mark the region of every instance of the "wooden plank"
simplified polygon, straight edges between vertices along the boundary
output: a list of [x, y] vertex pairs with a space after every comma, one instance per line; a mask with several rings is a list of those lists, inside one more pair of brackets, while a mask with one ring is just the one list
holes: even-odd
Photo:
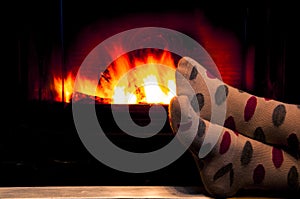
[[33, 199], [37, 198], [44, 199], [48, 198], [57, 199], [67, 199], [72, 198], [77, 199], [86, 198], [84, 199], [101, 198], [195, 198], [199, 199], [204, 198], [211, 198], [201, 194], [203, 193], [201, 189], [196, 187], [184, 187], [162, 186], [75, 186], [67, 187], [61, 186], [57, 187], [53, 187], [4, 187], [0, 188], [0, 198], [3, 199]]

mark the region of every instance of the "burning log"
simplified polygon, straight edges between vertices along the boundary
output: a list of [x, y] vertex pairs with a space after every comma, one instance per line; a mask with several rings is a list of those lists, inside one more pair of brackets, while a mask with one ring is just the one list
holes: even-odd
[[96, 104], [110, 104], [112, 103], [112, 99], [110, 98], [102, 98], [97, 96], [93, 96], [86, 94], [78, 92], [76, 92], [72, 94], [72, 96], [71, 101], [76, 103], [83, 104], [92, 104], [94, 102]]

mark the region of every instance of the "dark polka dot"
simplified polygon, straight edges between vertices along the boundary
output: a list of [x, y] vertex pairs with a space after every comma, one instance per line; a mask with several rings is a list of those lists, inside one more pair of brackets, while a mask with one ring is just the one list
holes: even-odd
[[190, 80], [192, 80], [196, 78], [198, 74], [198, 71], [195, 66], [192, 68], [192, 69], [189, 79]]
[[197, 134], [199, 137], [203, 137], [204, 133], [205, 135], [206, 126], [205, 122], [201, 119], [199, 119], [199, 122]]
[[259, 141], [265, 143], [265, 138], [266, 140], [264, 132], [261, 127], [257, 127], [254, 132], [253, 135], [253, 137], [254, 139]]
[[296, 106], [298, 107], [296, 108], [300, 109], [300, 104]]
[[232, 186], [234, 177], [234, 172], [232, 168], [230, 171], [230, 186]]
[[247, 101], [244, 112], [244, 119], [246, 122], [250, 120], [254, 114], [257, 104], [257, 98], [255, 96], [251, 96]]
[[295, 166], [292, 166], [289, 171], [288, 174], [287, 179], [288, 185], [291, 189], [296, 190], [298, 189], [299, 185], [299, 179], [298, 181], [299, 176], [298, 172]]
[[219, 169], [215, 174], [213, 178], [214, 182], [215, 181], [225, 175], [226, 173], [231, 172], [233, 165], [234, 164], [230, 163], [226, 165]]
[[265, 170], [262, 164], [260, 164], [254, 169], [253, 176], [253, 180], [254, 184], [259, 184], [264, 180], [265, 174]]
[[173, 117], [168, 117], [170, 121], [171, 126], [174, 131], [174, 133], [176, 133], [180, 125], [179, 122], [180, 124], [181, 116], [181, 111], [180, 104], [177, 98], [173, 98], [171, 102], [170, 103], [170, 115]]
[[191, 101], [191, 105], [195, 112], [198, 112], [203, 108], [204, 104], [204, 98], [203, 94], [199, 93], [198, 93], [195, 95], [194, 96]]
[[288, 137], [287, 139], [288, 147], [289, 151], [295, 156], [297, 157], [299, 155], [297, 155], [299, 151], [299, 141], [296, 134], [295, 133], [291, 133]]
[[241, 160], [241, 165], [244, 166], [248, 165], [250, 163], [253, 153], [253, 149], [251, 143], [248, 141], [247, 141], [244, 146], [242, 152], [240, 162]]
[[224, 125], [224, 127], [228, 128], [234, 131], [236, 130], [236, 127], [234, 119], [232, 116], [230, 116], [225, 120]]
[[225, 131], [223, 135], [219, 150], [219, 153], [222, 154], [223, 154], [227, 152], [229, 148], [231, 143], [231, 139], [230, 134], [228, 131]]
[[215, 79], [217, 77], [211, 73], [211, 72], [207, 70], [206, 73], [207, 77], [212, 78], [210, 79]]
[[215, 102], [217, 105], [221, 105], [224, 101], [225, 102], [226, 99], [228, 95], [228, 87], [225, 85], [220, 85], [217, 89], [215, 95]]
[[272, 117], [272, 121], [274, 125], [274, 126], [278, 127], [282, 124], [283, 124], [286, 114], [286, 110], [284, 105], [280, 104], [282, 105], [279, 105], [274, 109]]
[[282, 150], [278, 149], [274, 147], [272, 149], [272, 160], [275, 167], [278, 168], [282, 165], [283, 161], [283, 155]]
[[237, 90], [241, 93], [244, 93], [244, 91], [240, 89]]

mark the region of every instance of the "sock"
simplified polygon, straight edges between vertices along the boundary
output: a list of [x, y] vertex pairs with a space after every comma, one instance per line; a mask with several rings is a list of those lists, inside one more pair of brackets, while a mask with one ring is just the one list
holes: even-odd
[[[222, 105], [226, 105], [226, 115], [223, 123], [217, 123], [261, 142], [285, 147], [287, 151], [295, 157], [299, 157], [300, 151], [300, 105], [284, 103], [279, 101], [256, 96], [233, 87], [223, 82], [219, 79], [215, 77], [206, 69], [194, 60], [188, 57], [183, 57], [178, 64], [176, 75], [177, 95], [187, 95], [194, 110], [203, 118], [211, 122], [212, 111], [211, 113], [212, 105], [213, 105], [217, 108]], [[186, 82], [189, 82], [190, 86], [188, 86]], [[194, 90], [190, 90], [191, 86]]]
[[[222, 131], [217, 141], [213, 148], [207, 156], [198, 160], [201, 162], [200, 174], [203, 184], [210, 195], [220, 197], [229, 197], [233, 196], [241, 190], [257, 189], [278, 191], [294, 193], [293, 191], [299, 190], [299, 172], [300, 163], [298, 160], [281, 149], [268, 145], [245, 136], [225, 127], [212, 123], [207, 120], [200, 118], [191, 105], [190, 100], [187, 96], [180, 96], [172, 98], [169, 108], [169, 117], [172, 130], [176, 133], [180, 131], [184, 136], [180, 137], [180, 141], [184, 144], [192, 142], [189, 149], [196, 158], [200, 149], [203, 145], [203, 140], [207, 133], [211, 133], [215, 131]], [[214, 131], [208, 131], [209, 127]]]

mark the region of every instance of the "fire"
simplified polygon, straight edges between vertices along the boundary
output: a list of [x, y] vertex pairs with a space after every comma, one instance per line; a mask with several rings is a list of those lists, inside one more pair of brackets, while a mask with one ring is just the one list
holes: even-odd
[[[138, 81], [134, 78], [125, 79], [125, 81], [119, 81], [117, 86], [114, 87], [114, 92], [112, 98], [112, 104], [136, 104], [145, 103], [158, 104], [156, 103], [165, 104], [169, 104], [170, 101], [175, 94], [175, 84], [173, 80], [173, 75], [172, 71], [167, 72], [167, 73], [163, 78], [171, 77], [168, 79], [158, 80], [157, 76], [153, 75], [154, 72], [158, 70], [158, 66], [150, 64], [143, 66], [142, 73], [143, 77]], [[130, 80], [134, 80], [134, 84], [131, 84]], [[166, 82], [167, 80], [167, 85], [161, 82]], [[141, 74], [137, 71], [133, 71], [139, 74]], [[137, 86], [139, 83], [140, 87]]]
[[[84, 96], [97, 97], [101, 103], [124, 104], [169, 104], [170, 100], [175, 96], [176, 87], [175, 86], [175, 62], [169, 51], [152, 51], [148, 50], [145, 52], [132, 54], [128, 53], [118, 58], [102, 73], [99, 82], [94, 82], [88, 78], [78, 77], [78, 84], [76, 84], [76, 90], [84, 95], [72, 96], [72, 91], [75, 78], [70, 72], [64, 80], [64, 87], [62, 87], [62, 78], [54, 78], [55, 89], [58, 94], [56, 100], [62, 101], [62, 88], [64, 88], [64, 101], [69, 102], [72, 100], [81, 100]], [[95, 88], [91, 85], [98, 85], [96, 93], [90, 88]]]
[[146, 51], [145, 55], [136, 56], [136, 53], [131, 56], [127, 54], [120, 57], [107, 69], [100, 80], [99, 95], [111, 98], [111, 104], [143, 104], [147, 103], [154, 104], [169, 104], [170, 101], [175, 94], [175, 63], [169, 51], [163, 51], [160, 53]]
[[61, 101], [68, 102], [68, 104], [71, 100], [73, 88], [74, 78], [72, 74], [73, 73], [69, 73], [66, 78], [65, 77], [63, 82], [62, 80], [64, 79], [60, 77], [54, 77], [54, 86], [56, 94], [55, 99], [57, 101]]

